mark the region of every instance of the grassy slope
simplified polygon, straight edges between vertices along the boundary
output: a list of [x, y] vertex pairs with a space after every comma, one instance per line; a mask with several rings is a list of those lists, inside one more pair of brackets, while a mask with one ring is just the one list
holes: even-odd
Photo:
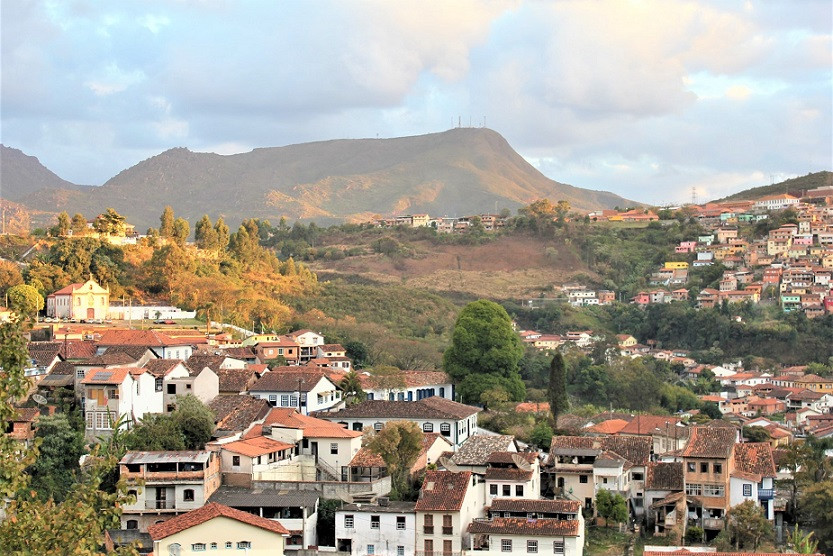
[[776, 184], [748, 189], [726, 197], [720, 200], [724, 201], [741, 200], [754, 200], [768, 195], [788, 193], [795, 194], [800, 194], [805, 191], [816, 188], [833, 186], [833, 172], [827, 171], [821, 171], [784, 181]]

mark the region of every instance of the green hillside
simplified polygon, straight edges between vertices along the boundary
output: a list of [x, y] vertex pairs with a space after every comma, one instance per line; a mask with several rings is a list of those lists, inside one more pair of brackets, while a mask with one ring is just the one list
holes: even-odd
[[788, 193], [797, 196], [801, 196], [805, 191], [821, 187], [828, 187], [833, 186], [833, 172], [827, 171], [810, 173], [805, 176], [795, 178], [771, 185], [752, 188], [737, 193], [718, 200], [721, 201], [744, 200], [754, 200], [768, 195]]

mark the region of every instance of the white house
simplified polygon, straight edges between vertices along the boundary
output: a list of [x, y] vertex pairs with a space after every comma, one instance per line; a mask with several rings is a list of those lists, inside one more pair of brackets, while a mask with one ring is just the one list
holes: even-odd
[[48, 317], [67, 318], [80, 320], [91, 319], [106, 319], [109, 303], [109, 287], [103, 288], [90, 278], [87, 282], [69, 285], [47, 296], [46, 303], [46, 312]]
[[106, 369], [94, 369], [88, 372], [81, 383], [84, 393], [84, 413], [86, 424], [86, 433], [89, 438], [94, 438], [102, 434], [112, 434], [112, 426], [120, 417], [125, 417], [124, 427], [141, 420], [146, 413], [163, 413], [163, 395], [161, 384], [157, 384], [155, 377], [144, 369], [132, 367], [117, 367]]
[[415, 506], [416, 514], [416, 549], [426, 554], [461, 553], [468, 545], [468, 526], [477, 518], [485, 517], [485, 486], [477, 476], [467, 471], [456, 473], [449, 471], [427, 471], [420, 493], [420, 497]]
[[371, 374], [364, 372], [360, 374], [361, 383], [368, 400], [411, 401], [416, 401], [434, 396], [454, 400], [454, 388], [449, 376], [445, 372], [431, 371], [402, 371], [402, 387], [385, 388], [378, 386]]
[[457, 448], [468, 438], [477, 432], [477, 415], [480, 409], [435, 396], [414, 402], [369, 400], [333, 413], [320, 414], [320, 418], [344, 424], [350, 429], [358, 431], [367, 429], [381, 430], [387, 422], [406, 420], [415, 422], [425, 433], [438, 432]]
[[759, 443], [741, 443], [734, 446], [735, 469], [730, 473], [729, 482], [729, 489], [730, 507], [750, 500], [762, 508], [767, 519], [774, 520], [774, 483], [777, 473], [770, 444], [766, 442]]
[[349, 553], [353, 556], [363, 556], [369, 554], [380, 556], [403, 556], [416, 554], [416, 521], [415, 502], [390, 501], [383, 497], [375, 504], [347, 504], [336, 512], [336, 550]]
[[488, 467], [485, 473], [487, 496], [489, 502], [499, 498], [516, 498], [539, 499], [541, 490], [539, 461], [537, 452], [493, 452], [487, 459]]
[[322, 372], [318, 370], [295, 367], [276, 367], [262, 376], [249, 390], [252, 396], [267, 400], [273, 407], [294, 408], [305, 415], [315, 412], [332, 410], [343, 403], [341, 392], [335, 384]]
[[174, 338], [156, 330], [106, 329], [97, 343], [99, 355], [105, 352], [111, 346], [136, 346], [150, 348], [158, 358], [187, 360], [194, 351], [193, 338]]

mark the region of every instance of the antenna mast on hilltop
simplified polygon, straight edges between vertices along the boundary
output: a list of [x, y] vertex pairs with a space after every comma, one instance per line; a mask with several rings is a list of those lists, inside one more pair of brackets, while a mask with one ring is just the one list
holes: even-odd
[[692, 205], [696, 205], [697, 204], [696, 199], [697, 201], [696, 194], [696, 187], [692, 187], [691, 190], [691, 203]]

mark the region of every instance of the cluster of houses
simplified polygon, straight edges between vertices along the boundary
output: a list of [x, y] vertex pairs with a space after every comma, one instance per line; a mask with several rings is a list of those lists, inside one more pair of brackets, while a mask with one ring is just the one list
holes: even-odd
[[532, 330], [520, 330], [518, 333], [523, 343], [536, 348], [542, 351], [553, 351], [566, 344], [569, 343], [579, 348], [588, 348], [597, 340], [592, 330], [576, 331], [568, 331], [565, 335], [549, 334], [545, 334]]
[[389, 218], [380, 218], [372, 221], [377, 227], [387, 227], [402, 226], [410, 228], [429, 227], [436, 229], [440, 233], [460, 233], [465, 232], [478, 222], [482, 226], [484, 231], [490, 232], [499, 230], [505, 226], [507, 217], [497, 214], [486, 214], [458, 217], [432, 217], [428, 214], [417, 214], [401, 215]]
[[[773, 288], [785, 312], [802, 311], [810, 318], [833, 313], [833, 187], [810, 191], [803, 199], [786, 194], [769, 196], [755, 201], [736, 201], [695, 206], [696, 218], [709, 232], [696, 240], [682, 241], [674, 250], [691, 261], [669, 261], [651, 275], [650, 284], [662, 288], [639, 292], [631, 301], [639, 305], [685, 300], [689, 299], [689, 291], [683, 287], [688, 281], [689, 268], [708, 266], [720, 261], [726, 268], [718, 289], [707, 288], [700, 291], [696, 299], [698, 307], [707, 308], [724, 303], [759, 302], [767, 288]], [[787, 224], [771, 230], [766, 237], [751, 241], [738, 237], [738, 224], [767, 219], [771, 211], [779, 211], [788, 208], [795, 209], [798, 224]]]

